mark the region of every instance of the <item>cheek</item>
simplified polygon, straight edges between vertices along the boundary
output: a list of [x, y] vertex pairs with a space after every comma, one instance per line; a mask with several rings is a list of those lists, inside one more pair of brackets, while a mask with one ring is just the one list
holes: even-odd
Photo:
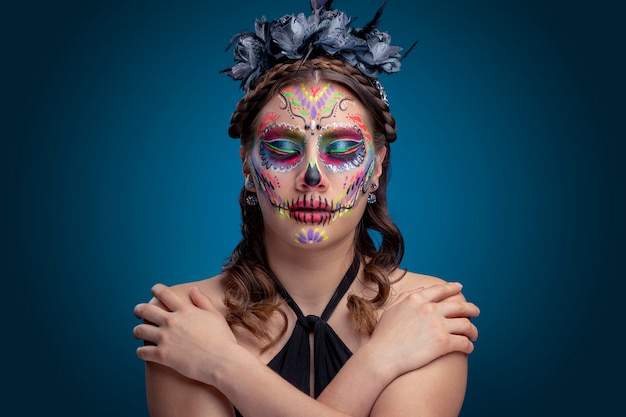
[[282, 207], [283, 199], [278, 193], [281, 187], [281, 174], [269, 169], [265, 169], [259, 162], [253, 158], [251, 165], [251, 170], [255, 179], [255, 181], [258, 185], [257, 194], [266, 196], [271, 205], [276, 208]]
[[376, 167], [376, 161], [373, 149], [370, 149], [364, 162], [359, 169], [352, 173], [352, 175], [343, 177], [344, 201], [346, 205], [354, 205], [361, 195], [367, 194], [368, 187]]
[[280, 178], [274, 171], [260, 167], [255, 166], [255, 176], [260, 187], [260, 191], [270, 194], [275, 193], [281, 186]]

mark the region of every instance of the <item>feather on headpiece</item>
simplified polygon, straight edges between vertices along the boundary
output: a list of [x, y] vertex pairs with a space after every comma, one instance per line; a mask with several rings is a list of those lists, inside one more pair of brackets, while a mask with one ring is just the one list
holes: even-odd
[[381, 92], [381, 96], [386, 97], [375, 76], [381, 73], [393, 73], [400, 70], [401, 60], [415, 47], [416, 41], [404, 55], [400, 55], [401, 47], [390, 45], [391, 36], [377, 29], [386, 1], [381, 5], [373, 19], [362, 28], [353, 28], [349, 17], [343, 12], [331, 8], [333, 0], [310, 0], [312, 12], [308, 17], [301, 13], [297, 15], [286, 15], [269, 23], [264, 17], [255, 21], [255, 32], [241, 32], [234, 35], [227, 46], [226, 51], [235, 45], [234, 54], [235, 65], [222, 71], [235, 80], [240, 80], [242, 89], [246, 92], [253, 88], [259, 76], [283, 60], [295, 60], [327, 55], [345, 60], [371, 79]]

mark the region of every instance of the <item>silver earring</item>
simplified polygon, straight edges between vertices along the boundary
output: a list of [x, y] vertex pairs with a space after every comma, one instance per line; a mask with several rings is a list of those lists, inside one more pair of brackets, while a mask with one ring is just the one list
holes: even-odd
[[369, 193], [367, 198], [367, 202], [370, 204], [372, 204], [376, 202], [377, 200], [377, 198], [375, 194], [373, 193]]
[[258, 199], [256, 195], [250, 194], [252, 195], [248, 195], [245, 200], [247, 205], [252, 206], [256, 206], [258, 203]]

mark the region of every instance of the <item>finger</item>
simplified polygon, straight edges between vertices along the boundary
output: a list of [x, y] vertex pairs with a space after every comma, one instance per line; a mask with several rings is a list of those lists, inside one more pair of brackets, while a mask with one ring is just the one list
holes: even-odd
[[134, 337], [139, 340], [143, 340], [144, 342], [149, 343], [156, 345], [160, 340], [160, 330], [157, 326], [146, 324], [141, 324], [134, 327], [132, 332]]
[[480, 313], [479, 308], [474, 304], [470, 302], [463, 301], [457, 300], [453, 300], [449, 301], [442, 301], [438, 303], [438, 305], [445, 317], [451, 318], [464, 317], [478, 317]]
[[478, 329], [469, 319], [465, 318], [456, 318], [447, 320], [446, 325], [447, 328], [450, 333], [456, 335], [462, 335], [467, 337], [472, 341], [476, 341], [478, 337]]
[[152, 287], [151, 291], [155, 298], [156, 298], [167, 308], [171, 311], [175, 311], [183, 307], [185, 303], [182, 298], [177, 295], [171, 288], [162, 284], [156, 284]]
[[446, 283], [434, 285], [423, 290], [423, 296], [427, 298], [428, 300], [433, 302], [437, 302], [452, 296], [460, 293], [463, 287], [461, 283], [455, 282], [448, 282]]
[[193, 303], [198, 307], [206, 311], [213, 312], [217, 313], [217, 309], [215, 305], [211, 299], [198, 288], [194, 286], [190, 292], [190, 296]]
[[410, 297], [412, 299], [418, 302], [438, 302], [452, 296], [460, 293], [462, 286], [460, 283], [445, 283], [441, 284], [437, 284], [415, 291], [410, 291], [403, 294], [404, 298]]
[[420, 287], [400, 293], [386, 308], [392, 307], [393, 306], [401, 302], [409, 296], [413, 294], [418, 293], [424, 289], [424, 287]]
[[136, 348], [136, 355], [141, 359], [147, 362], [150, 361], [155, 362], [159, 362], [156, 360], [158, 356], [158, 347], [153, 345], [146, 345]]
[[142, 303], [135, 306], [134, 313], [137, 318], [142, 319], [146, 322], [155, 324], [156, 325], [162, 325], [168, 312], [167, 312], [158, 306], [152, 304]]
[[468, 354], [472, 353], [474, 349], [474, 343], [469, 339], [465, 336], [459, 335], [452, 335], [450, 341], [450, 345], [453, 351], [457, 351], [462, 352]]

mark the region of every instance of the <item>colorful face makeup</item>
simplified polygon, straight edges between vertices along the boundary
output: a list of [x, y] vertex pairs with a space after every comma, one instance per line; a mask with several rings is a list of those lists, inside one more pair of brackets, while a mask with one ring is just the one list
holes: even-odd
[[325, 231], [323, 231], [318, 228], [311, 228], [307, 229], [303, 228], [295, 235], [295, 242], [302, 244], [310, 244], [319, 243], [324, 241], [328, 239], [328, 236], [325, 235]]
[[[290, 112], [293, 118], [299, 118], [304, 124], [305, 129], [314, 129], [335, 114], [338, 109], [346, 110], [346, 101], [352, 101], [342, 89], [335, 88], [330, 82], [322, 86], [307, 86], [303, 84], [285, 89], [280, 93], [280, 97], [284, 100], [284, 108]], [[314, 135], [313, 131], [310, 135]]]
[[260, 137], [260, 149], [259, 151], [263, 168], [281, 172], [287, 172], [298, 166], [304, 159], [306, 140], [304, 131], [295, 126], [284, 124], [276, 125], [272, 124], [265, 129]]
[[361, 130], [355, 126], [341, 123], [333, 123], [321, 129], [318, 141], [319, 152], [321, 161], [328, 170], [334, 173], [342, 172], [359, 167], [364, 161], [366, 154], [366, 146], [364, 137]]
[[261, 192], [280, 217], [290, 219], [298, 223], [312, 225], [296, 232], [294, 241], [304, 244], [320, 243], [327, 240], [326, 231], [319, 228], [350, 212], [366, 192], [375, 170], [376, 157], [373, 142], [366, 121], [366, 112], [360, 103], [352, 98], [345, 88], [329, 83], [321, 85], [296, 85], [285, 88], [266, 106], [257, 130], [257, 136], [251, 160], [251, 170]]

